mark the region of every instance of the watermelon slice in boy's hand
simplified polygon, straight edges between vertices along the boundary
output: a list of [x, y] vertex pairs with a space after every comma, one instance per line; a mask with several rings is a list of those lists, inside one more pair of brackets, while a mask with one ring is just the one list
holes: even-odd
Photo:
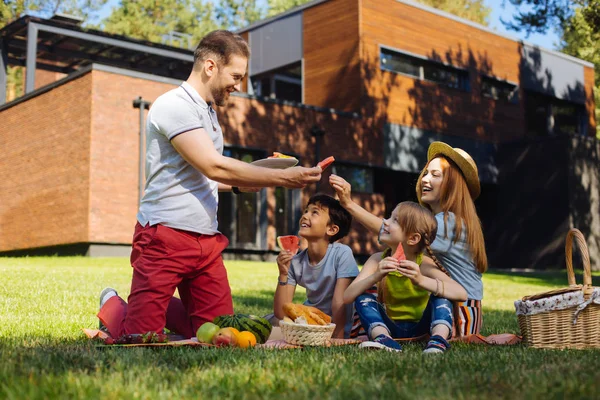
[[290, 252], [290, 253], [294, 254], [298, 251], [299, 247], [299, 237], [298, 237], [294, 235], [290, 235], [286, 236], [278, 236], [277, 239], [278, 246], [282, 249], [283, 249]]
[[317, 166], [321, 167], [322, 172], [323, 171], [332, 164], [335, 160], [336, 159], [332, 156], [330, 156], [326, 158], [318, 163]]
[[399, 261], [407, 260], [404, 252], [403, 247], [401, 243], [399, 243], [397, 248], [396, 251], [392, 257]]

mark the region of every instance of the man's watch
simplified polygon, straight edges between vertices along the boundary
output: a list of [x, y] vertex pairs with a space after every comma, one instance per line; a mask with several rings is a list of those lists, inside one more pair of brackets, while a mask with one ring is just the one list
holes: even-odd
[[278, 284], [281, 286], [286, 286], [287, 284], [287, 280], [285, 281], [278, 281]]
[[237, 195], [237, 194], [241, 194], [242, 193], [239, 188], [239, 187], [232, 186], [234, 187], [231, 188], [232, 192], [233, 193]]

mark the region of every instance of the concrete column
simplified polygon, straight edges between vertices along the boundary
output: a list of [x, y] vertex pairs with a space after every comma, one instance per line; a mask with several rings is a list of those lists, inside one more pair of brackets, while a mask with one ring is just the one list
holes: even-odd
[[7, 76], [8, 58], [6, 46], [0, 41], [0, 105], [5, 104], [6, 100], [7, 84]]
[[37, 49], [38, 27], [34, 24], [30, 22], [28, 25], [27, 44], [26, 69], [26, 79], [25, 94], [32, 92], [35, 88], [35, 77], [37, 58]]

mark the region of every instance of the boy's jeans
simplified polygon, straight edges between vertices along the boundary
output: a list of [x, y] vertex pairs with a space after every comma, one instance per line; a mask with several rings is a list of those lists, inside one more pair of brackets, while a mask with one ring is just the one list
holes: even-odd
[[408, 338], [420, 336], [426, 333], [430, 333], [434, 326], [440, 324], [446, 325], [450, 329], [450, 333], [449, 337], [451, 337], [453, 324], [452, 309], [452, 303], [447, 299], [438, 297], [431, 295], [420, 322], [394, 322], [387, 314], [383, 305], [377, 301], [376, 297], [372, 294], [365, 293], [357, 297], [354, 304], [362, 324], [368, 334], [369, 338], [373, 339], [371, 335], [372, 329], [378, 326], [383, 326], [387, 328], [393, 338]]

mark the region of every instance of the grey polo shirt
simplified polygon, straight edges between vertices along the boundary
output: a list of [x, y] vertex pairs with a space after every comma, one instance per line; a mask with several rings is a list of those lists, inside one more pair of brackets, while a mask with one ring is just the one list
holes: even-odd
[[217, 233], [218, 184], [205, 176], [182, 158], [170, 142], [175, 136], [196, 129], [203, 128], [210, 137], [216, 150], [222, 155], [223, 149], [223, 135], [214, 110], [203, 100], [195, 89], [184, 81], [181, 86], [158, 97], [148, 113], [146, 135], [146, 186], [137, 217], [141, 225], [151, 225], [160, 224], [170, 227], [204, 234], [213, 235]]
[[[359, 271], [351, 249], [346, 245], [338, 243], [333, 243], [329, 245], [325, 255], [321, 261], [316, 265], [311, 265], [309, 261], [308, 253], [306, 249], [301, 251], [292, 258], [288, 272], [288, 285], [298, 285], [306, 289], [307, 300], [303, 304], [313, 306], [331, 316], [332, 314], [332, 302], [336, 284], [338, 279], [343, 278], [354, 278], [358, 275]], [[346, 305], [346, 316], [345, 337], [349, 337], [352, 324], [353, 305]]]

